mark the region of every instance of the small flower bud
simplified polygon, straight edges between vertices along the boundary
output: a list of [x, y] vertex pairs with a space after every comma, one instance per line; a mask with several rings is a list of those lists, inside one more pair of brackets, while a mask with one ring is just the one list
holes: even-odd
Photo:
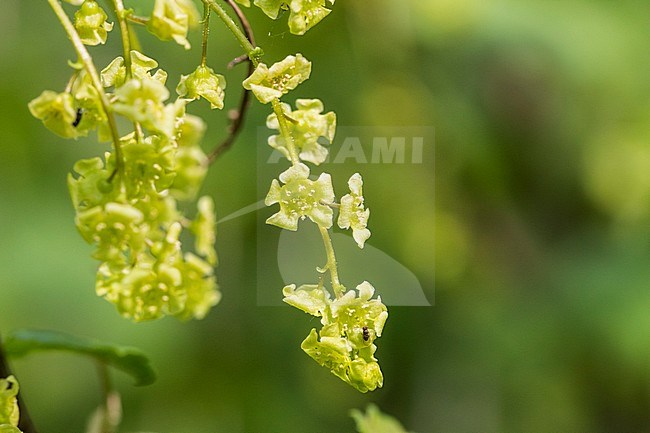
[[226, 87], [226, 81], [223, 75], [217, 74], [210, 68], [202, 65], [189, 75], [182, 75], [176, 90], [181, 97], [193, 100], [202, 97], [211, 103], [211, 109], [223, 109], [224, 91]]
[[93, 46], [106, 43], [107, 33], [112, 30], [114, 24], [106, 22], [107, 15], [101, 7], [93, 0], [86, 0], [74, 16], [74, 25], [81, 39], [84, 44]]

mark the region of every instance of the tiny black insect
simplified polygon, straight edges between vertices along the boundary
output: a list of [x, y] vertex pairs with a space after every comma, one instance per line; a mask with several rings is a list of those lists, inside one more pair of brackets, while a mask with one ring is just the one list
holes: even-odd
[[368, 341], [370, 337], [369, 331], [367, 326], [364, 326], [363, 329], [363, 339], [364, 341]]
[[81, 108], [78, 108], [76, 112], [76, 117], [72, 124], [73, 127], [77, 127], [81, 121], [83, 112]]

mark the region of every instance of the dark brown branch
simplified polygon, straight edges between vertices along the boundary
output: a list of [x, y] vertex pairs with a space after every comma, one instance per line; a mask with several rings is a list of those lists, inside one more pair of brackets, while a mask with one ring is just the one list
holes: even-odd
[[237, 65], [246, 61], [250, 59], [249, 58], [247, 54], [240, 55], [242, 56], [237, 57], [228, 63], [227, 68], [230, 69], [231, 69]]
[[[221, 154], [230, 149], [241, 130], [248, 110], [250, 99], [250, 91], [244, 89], [239, 104], [238, 109], [231, 112], [229, 116], [231, 122], [228, 128], [228, 136], [208, 155], [208, 160], [211, 165]], [[223, 0], [231, 6], [238, 18], [242, 26], [244, 32], [247, 38], [252, 45], [256, 47], [253, 31], [246, 17], [243, 12], [233, 0]], [[247, 55], [237, 58], [228, 64], [229, 68], [248, 59], [248, 68], [247, 77], [253, 73], [254, 67]]]
[[[38, 433], [29, 415], [25, 404], [19, 392], [18, 399], [18, 403], [20, 414], [20, 416], [18, 428], [24, 433]], [[0, 339], [0, 378], [6, 378], [12, 374], [9, 366]]]
[[242, 26], [247, 38], [251, 44], [255, 47], [256, 45], [254, 38], [254, 34], [249, 22], [241, 9], [233, 0], [223, 0], [227, 3], [232, 7], [238, 18]]

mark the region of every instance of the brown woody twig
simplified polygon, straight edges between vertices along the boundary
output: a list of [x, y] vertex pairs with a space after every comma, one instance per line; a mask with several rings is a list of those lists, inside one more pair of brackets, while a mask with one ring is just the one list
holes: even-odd
[[[236, 138], [240, 132], [249, 106], [250, 98], [250, 94], [249, 90], [244, 89], [237, 109], [230, 112], [229, 115], [231, 123], [228, 128], [228, 136], [209, 154], [208, 160], [211, 165], [216, 159], [233, 145]], [[242, 26], [244, 32], [247, 38], [252, 45], [256, 47], [253, 31], [246, 17], [243, 12], [233, 0], [225, 0], [232, 8], [237, 16]], [[254, 68], [253, 62], [249, 59], [247, 55], [242, 55], [229, 63], [227, 67], [231, 68], [238, 64], [248, 60], [248, 76], [252, 75]]]

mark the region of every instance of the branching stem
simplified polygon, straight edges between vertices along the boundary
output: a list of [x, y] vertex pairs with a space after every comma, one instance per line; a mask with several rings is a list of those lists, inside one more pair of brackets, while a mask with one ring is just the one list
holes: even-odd
[[237, 57], [228, 63], [227, 66], [228, 70], [233, 68], [239, 64], [249, 60], [248, 55], [244, 54]]
[[253, 47], [257, 47], [255, 42], [252, 28], [249, 22], [240, 7], [236, 4], [234, 0], [223, 0], [229, 4], [237, 16], [242, 26], [247, 39]]
[[127, 14], [122, 0], [113, 0], [121, 34], [126, 72], [128, 78], [132, 77], [132, 71], [131, 44], [129, 25], [127, 18]]
[[[255, 47], [253, 42], [248, 39], [246, 35], [236, 24], [233, 20], [219, 4], [214, 0], [203, 0], [204, 4], [208, 5], [219, 17], [233, 34], [252, 62], [254, 67], [258, 65], [263, 51], [258, 47]], [[243, 15], [238, 7], [234, 10], [239, 11], [240, 20]]]
[[299, 159], [298, 155], [292, 135], [287, 122], [287, 117], [281, 105], [280, 99], [277, 98], [271, 101], [273, 110], [277, 117], [281, 134], [285, 141], [286, 146], [288, 150], [290, 159], [292, 164], [295, 165], [299, 163]]
[[[231, 147], [243, 126], [244, 122], [250, 102], [250, 90], [243, 89], [239, 105], [236, 111], [234, 109], [229, 117], [231, 121], [228, 132], [228, 136], [211, 152], [208, 158], [209, 163], [212, 164], [217, 158]], [[239, 20], [244, 31], [246, 38], [253, 47], [256, 45], [253, 31], [245, 15], [233, 0], [225, 0], [233, 9]], [[253, 72], [255, 65], [248, 54], [244, 54], [228, 64], [229, 68], [246, 60], [249, 60], [247, 76], [250, 76]], [[208, 11], [210, 10], [207, 3], [203, 3]]]
[[[245, 16], [239, 7], [231, 0], [225, 0], [233, 9], [237, 15], [245, 31], [242, 31], [220, 5], [213, 0], [202, 0], [204, 4], [213, 10], [230, 30], [243, 48], [250, 61], [249, 76], [254, 68], [259, 64], [263, 51], [255, 45], [252, 30]], [[328, 230], [318, 226], [324, 242], [327, 258], [325, 269], [329, 271], [335, 296], [341, 297], [346, 288], [341, 284], [339, 279], [336, 258], [331, 239]], [[296, 166], [300, 161], [288, 123], [288, 119], [282, 108], [280, 99], [274, 99], [271, 103], [278, 120], [280, 132], [285, 141], [289, 154], [291, 163]], [[248, 90], [243, 95], [239, 111], [233, 121], [230, 134], [225, 141], [210, 154], [209, 158], [210, 164], [232, 144], [235, 135], [241, 125], [248, 101]]]
[[[203, 0], [204, 4], [209, 6], [221, 19], [224, 23], [231, 31], [242, 47], [250, 60], [249, 75], [251, 74], [253, 69], [260, 63], [261, 56], [263, 52], [260, 48], [255, 46], [252, 30], [245, 16], [239, 7], [235, 4], [233, 0], [225, 0], [233, 9], [237, 15], [245, 31], [242, 31], [220, 5], [213, 0]], [[291, 133], [288, 127], [286, 116], [283, 110], [279, 98], [272, 101], [273, 110], [278, 119], [281, 134], [285, 140], [292, 164], [294, 165], [300, 162]], [[221, 154], [231, 146], [234, 139], [233, 131], [237, 134], [243, 120], [248, 100], [248, 92], [246, 92], [242, 98], [239, 112], [234, 116], [230, 134], [223, 143], [210, 154], [209, 159], [211, 163]]]
[[[100, 77], [90, 55], [69, 18], [66, 14], [58, 0], [48, 0], [50, 5], [71, 41], [74, 48], [99, 96], [100, 102], [107, 118], [115, 151], [116, 163], [116, 172], [118, 175], [123, 172], [123, 159], [119, 134], [116, 121], [111, 109], [110, 103], [101, 83]], [[115, 0], [121, 4], [121, 0]]]

